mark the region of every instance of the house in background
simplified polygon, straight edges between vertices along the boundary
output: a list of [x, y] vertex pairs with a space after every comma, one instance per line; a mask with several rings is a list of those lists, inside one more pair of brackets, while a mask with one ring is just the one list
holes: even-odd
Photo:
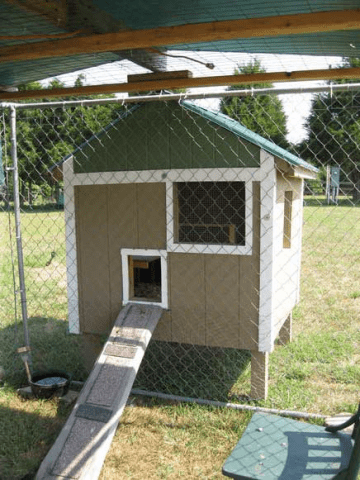
[[69, 312], [70, 332], [98, 334], [108, 333], [121, 307], [129, 302], [159, 304], [165, 311], [153, 337], [160, 341], [251, 350], [251, 397], [267, 397], [268, 356], [279, 333], [284, 341], [291, 338], [291, 312], [299, 300], [303, 191], [303, 180], [316, 178], [316, 168], [251, 131], [223, 114], [184, 101], [180, 103], [173, 102], [149, 103], [134, 107], [120, 120], [76, 150], [63, 164], [65, 199]]

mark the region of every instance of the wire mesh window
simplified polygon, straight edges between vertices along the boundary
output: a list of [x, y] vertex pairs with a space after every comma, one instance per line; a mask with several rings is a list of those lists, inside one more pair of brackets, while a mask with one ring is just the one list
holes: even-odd
[[175, 216], [178, 220], [178, 243], [213, 244], [245, 245], [245, 182], [180, 182], [175, 184]]

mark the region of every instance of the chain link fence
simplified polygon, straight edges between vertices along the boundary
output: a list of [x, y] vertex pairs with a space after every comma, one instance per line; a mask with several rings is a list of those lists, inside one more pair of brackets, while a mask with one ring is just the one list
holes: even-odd
[[17, 158], [19, 162], [21, 225], [29, 332], [35, 368], [56, 366], [72, 371], [75, 378], [81, 380], [124, 303], [131, 301], [146, 305], [157, 304], [165, 311], [149, 346], [134, 387], [138, 390], [237, 403], [269, 395], [271, 404], [280, 408], [317, 409], [326, 402], [343, 405], [356, 403], [360, 373], [357, 361], [359, 342], [360, 277], [358, 270], [360, 166], [359, 91], [352, 86], [345, 90], [298, 93], [247, 92], [243, 97], [232, 92], [208, 100], [152, 98], [123, 100], [115, 99], [3, 106], [1, 130], [2, 160], [5, 178], [1, 190], [1, 244], [0, 365], [9, 381], [19, 381], [23, 373], [15, 349], [23, 344], [23, 335], [17, 261], [9, 110], [16, 111]]

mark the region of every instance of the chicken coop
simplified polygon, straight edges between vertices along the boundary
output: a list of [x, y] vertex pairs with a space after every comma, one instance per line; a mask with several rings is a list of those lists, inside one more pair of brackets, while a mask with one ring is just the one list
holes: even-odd
[[65, 200], [69, 318], [70, 331], [74, 333], [107, 334], [120, 310], [128, 302], [156, 304], [165, 310], [154, 334], [155, 340], [213, 347], [244, 349], [251, 351], [252, 397], [266, 397], [268, 357], [279, 335], [285, 341], [290, 341], [292, 310], [299, 301], [302, 225], [303, 180], [316, 178], [317, 169], [289, 152], [256, 134], [228, 116], [187, 101], [175, 102], [150, 102], [131, 107], [120, 119], [79, 147], [63, 161]]

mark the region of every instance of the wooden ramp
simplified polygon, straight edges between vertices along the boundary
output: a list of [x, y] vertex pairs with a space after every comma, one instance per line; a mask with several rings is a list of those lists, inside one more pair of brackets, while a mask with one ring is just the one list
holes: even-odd
[[41, 465], [35, 480], [63, 480], [68, 479], [93, 480], [98, 478], [104, 461], [129, 395], [139, 367], [150, 339], [163, 311], [160, 307], [151, 305], [129, 304], [120, 312], [106, 344], [82, 390], [77, 402], [58, 438]]

